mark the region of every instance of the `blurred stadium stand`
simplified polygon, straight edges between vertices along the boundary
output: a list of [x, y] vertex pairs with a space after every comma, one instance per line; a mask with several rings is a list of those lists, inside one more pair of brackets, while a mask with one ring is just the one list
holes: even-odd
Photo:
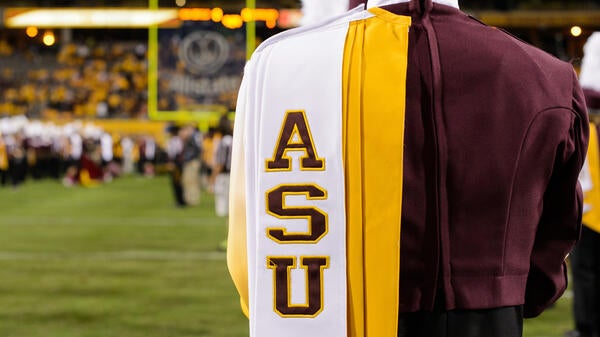
[[[600, 0], [563, 0], [559, 1], [525, 0], [460, 0], [461, 6], [470, 9], [489, 9], [504, 10], [527, 9], [584, 9], [600, 8]], [[147, 6], [147, 0], [98, 0], [94, 1], [82, 0], [21, 0], [12, 2], [8, 6], [17, 7], [39, 6], [44, 7], [122, 7], [126, 6], [139, 7]], [[191, 7], [219, 7], [230, 9], [241, 8], [245, 3], [239, 0], [226, 1], [220, 0], [186, 0], [186, 6]], [[257, 0], [257, 7], [288, 8], [299, 8], [300, 0]], [[175, 0], [160, 0], [158, 4], [162, 7], [177, 7]]]
[[[93, 1], [85, 0], [20, 0], [7, 4], [2, 4], [0, 6], [11, 7], [103, 7], [144, 7], [148, 6], [148, 0], [97, 0]], [[220, 7], [229, 10], [233, 10], [241, 8], [245, 6], [245, 0], [185, 0], [185, 6], [190, 7]], [[300, 0], [257, 0], [255, 5], [259, 8], [298, 8], [300, 5]], [[179, 7], [174, 0], [159, 0], [159, 7]]]

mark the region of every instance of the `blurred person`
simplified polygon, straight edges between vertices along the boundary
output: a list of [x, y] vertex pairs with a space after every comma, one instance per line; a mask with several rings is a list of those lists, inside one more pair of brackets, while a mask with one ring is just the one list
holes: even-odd
[[79, 172], [78, 168], [74, 166], [68, 166], [66, 170], [62, 179], [62, 184], [67, 187], [70, 187], [78, 184], [79, 180], [78, 176]]
[[86, 139], [84, 148], [85, 150], [81, 158], [78, 176], [79, 183], [84, 187], [92, 187], [97, 185], [104, 181], [105, 174], [102, 168], [102, 161], [101, 148], [94, 138], [91, 138]]
[[122, 168], [123, 162], [123, 150], [121, 141], [122, 137], [122, 135], [117, 133], [113, 135], [113, 161], [117, 164], [118, 164], [120, 168]]
[[[250, 336], [404, 337], [522, 337], [523, 318], [536, 317], [560, 297], [567, 287], [566, 258], [580, 235], [583, 196], [577, 180], [586, 155], [589, 127], [583, 94], [572, 66], [495, 28], [487, 26], [460, 11], [456, 0], [373, 0], [337, 19], [284, 33], [261, 44], [246, 67], [237, 106], [232, 163], [228, 249], [228, 267], [239, 292], [244, 311], [250, 316]], [[305, 276], [301, 286], [293, 280], [299, 272]]]
[[205, 190], [210, 192], [214, 192], [214, 186], [212, 183], [212, 181], [214, 162], [213, 150], [214, 146], [214, 135], [216, 131], [216, 127], [209, 127], [208, 131], [203, 135], [201, 145], [202, 152], [201, 153], [201, 185]]
[[54, 133], [50, 137], [49, 141], [51, 150], [50, 167], [51, 175], [53, 178], [58, 180], [62, 177], [63, 173], [62, 168], [63, 170], [62, 150], [63, 142], [58, 128], [55, 128]]
[[58, 158], [59, 166], [59, 177], [64, 176], [69, 166], [69, 155], [70, 151], [69, 138], [66, 134], [64, 128], [57, 137], [56, 140], [56, 146]]
[[214, 161], [214, 176], [215, 212], [218, 217], [227, 217], [229, 213], [229, 198], [230, 180], [231, 160], [232, 142], [233, 144], [232, 130], [229, 121], [225, 122], [221, 122], [219, 126], [220, 132], [223, 135], [219, 143]]
[[134, 172], [135, 162], [136, 162], [135, 157], [136, 157], [135, 152], [137, 148], [136, 148], [135, 144], [132, 139], [128, 136], [121, 137], [120, 145], [122, 152], [122, 170], [124, 174], [130, 174]]
[[[598, 143], [598, 127], [600, 120], [600, 114], [590, 114], [590, 119], [596, 123], [590, 123], [590, 144], [586, 161], [580, 176], [581, 183], [585, 198], [583, 221], [583, 226], [580, 240], [574, 249], [570, 257], [573, 279], [573, 309], [575, 329], [566, 333], [565, 336], [572, 337], [600, 337], [600, 331], [600, 151]], [[580, 80], [590, 112], [600, 110], [600, 32], [596, 32], [590, 36], [584, 47], [584, 56], [580, 76]]]
[[18, 187], [25, 182], [28, 168], [27, 153], [25, 147], [24, 141], [20, 135], [17, 135], [12, 143], [8, 149], [9, 161], [8, 172], [11, 182], [13, 189]]
[[195, 136], [196, 130], [194, 126], [190, 125], [184, 125], [178, 133], [183, 145], [181, 157], [183, 162], [182, 178], [183, 194], [186, 205], [195, 206], [199, 204], [200, 196], [200, 158], [201, 150]]
[[584, 47], [584, 56], [582, 63], [580, 82], [583, 89], [588, 107], [595, 113], [600, 113], [600, 36], [600, 32], [594, 32], [588, 39]]
[[[222, 137], [218, 144], [215, 157], [213, 170], [214, 178], [210, 180], [214, 181], [215, 209], [215, 214], [219, 217], [227, 217], [229, 214], [229, 199], [230, 181], [231, 159], [233, 141], [231, 124], [228, 119], [220, 119], [218, 128]], [[219, 244], [218, 249], [221, 251], [226, 251], [227, 247], [227, 238]]]
[[112, 166], [113, 166], [113, 148], [114, 144], [113, 142], [113, 138], [110, 133], [104, 132], [100, 137], [100, 148], [102, 161], [101, 165], [105, 173], [106, 178], [110, 179], [115, 176]]
[[8, 179], [9, 175], [8, 176], [9, 163], [8, 150], [5, 142], [2, 133], [0, 133], [0, 186], [4, 186], [8, 183]]
[[184, 196], [182, 181], [183, 161], [183, 143], [179, 135], [179, 128], [173, 125], [168, 128], [170, 136], [168, 140], [166, 150], [169, 162], [168, 166], [170, 174], [172, 186], [176, 204], [177, 207], [185, 207], [186, 203]]
[[[214, 128], [213, 136], [211, 138], [211, 144], [209, 144], [213, 147], [210, 149], [211, 163], [212, 170], [214, 171], [214, 168], [215, 164], [214, 160], [216, 157], [216, 153], [219, 147], [219, 144], [222, 138], [223, 134], [222, 135], [222, 131], [218, 126]], [[215, 180], [214, 182], [215, 176], [213, 172], [210, 179], [209, 186], [213, 189], [210, 191], [214, 192], [214, 190]]]
[[31, 137], [27, 140], [28, 150], [32, 158], [30, 161], [31, 173], [32, 179], [39, 179], [49, 177], [58, 179], [58, 171], [55, 170], [53, 166], [53, 156], [54, 156], [51, 139], [47, 135], [43, 134], [46, 130], [41, 130], [42, 134]]
[[154, 139], [150, 136], [142, 136], [138, 139], [139, 143], [139, 153], [140, 151], [139, 159], [137, 165], [138, 172], [146, 177], [150, 177], [154, 176], [154, 167], [156, 156], [156, 144]]
[[[598, 145], [598, 128], [596, 123], [590, 123], [590, 140], [587, 158], [580, 176], [580, 181], [584, 194], [583, 225], [580, 239], [570, 255], [570, 259], [573, 278], [572, 282], [573, 294], [573, 310], [575, 329], [566, 333], [565, 337], [593, 337], [600, 336], [600, 222], [600, 149]], [[597, 116], [590, 115], [590, 119], [598, 120]]]
[[79, 166], [80, 160], [83, 153], [83, 140], [79, 132], [75, 131], [69, 135], [69, 142], [68, 147], [69, 151], [68, 164], [69, 167], [74, 167], [78, 168]]

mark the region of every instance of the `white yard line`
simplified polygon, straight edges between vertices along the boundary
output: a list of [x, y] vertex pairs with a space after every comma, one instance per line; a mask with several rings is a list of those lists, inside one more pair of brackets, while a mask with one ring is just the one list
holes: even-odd
[[226, 256], [225, 252], [197, 252], [175, 251], [145, 250], [133, 250], [129, 251], [98, 252], [82, 253], [39, 252], [24, 252], [0, 251], [0, 261], [12, 261], [16, 260], [25, 261], [48, 260], [94, 260], [115, 261], [138, 260], [161, 260], [165, 261], [186, 260], [215, 261], [225, 260]]
[[209, 221], [199, 218], [181, 218], [174, 220], [169, 218], [153, 217], [128, 217], [124, 218], [118, 217], [91, 217], [87, 219], [79, 217], [69, 217], [61, 216], [57, 217], [27, 216], [10, 216], [0, 215], [0, 225], [7, 225], [11, 226], [22, 225], [107, 225], [122, 225], [124, 221], [129, 225], [168, 226], [179, 225], [217, 226], [223, 226], [222, 222]]

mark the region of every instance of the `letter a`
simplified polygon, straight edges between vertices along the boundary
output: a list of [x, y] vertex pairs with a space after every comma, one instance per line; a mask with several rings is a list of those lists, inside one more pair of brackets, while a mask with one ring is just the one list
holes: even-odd
[[266, 161], [266, 171], [288, 171], [292, 170], [291, 159], [287, 154], [288, 151], [301, 151], [305, 154], [301, 157], [300, 166], [301, 170], [325, 170], [325, 160], [318, 157], [313, 138], [304, 111], [287, 111], [284, 121], [274, 153], [273, 158]]

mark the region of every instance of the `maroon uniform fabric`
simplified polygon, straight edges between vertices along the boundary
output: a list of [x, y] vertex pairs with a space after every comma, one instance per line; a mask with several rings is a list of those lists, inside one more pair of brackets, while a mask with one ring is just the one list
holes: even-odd
[[592, 109], [600, 109], [600, 92], [592, 89], [584, 88], [583, 90], [586, 98], [587, 106]]
[[359, 5], [362, 4], [366, 3], [366, 0], [349, 0], [349, 7], [350, 9], [354, 8]]
[[406, 118], [400, 290], [400, 312], [432, 310], [436, 303], [443, 303], [446, 309], [481, 309], [523, 305], [525, 317], [536, 316], [564, 292], [567, 281], [564, 260], [580, 235], [582, 197], [577, 180], [587, 150], [588, 124], [584, 97], [572, 66], [511, 36], [502, 30], [486, 26], [457, 9], [427, 1], [422, 10], [418, 0], [413, 2], [390, 5], [383, 8], [398, 14], [412, 16], [413, 22], [410, 31]]

